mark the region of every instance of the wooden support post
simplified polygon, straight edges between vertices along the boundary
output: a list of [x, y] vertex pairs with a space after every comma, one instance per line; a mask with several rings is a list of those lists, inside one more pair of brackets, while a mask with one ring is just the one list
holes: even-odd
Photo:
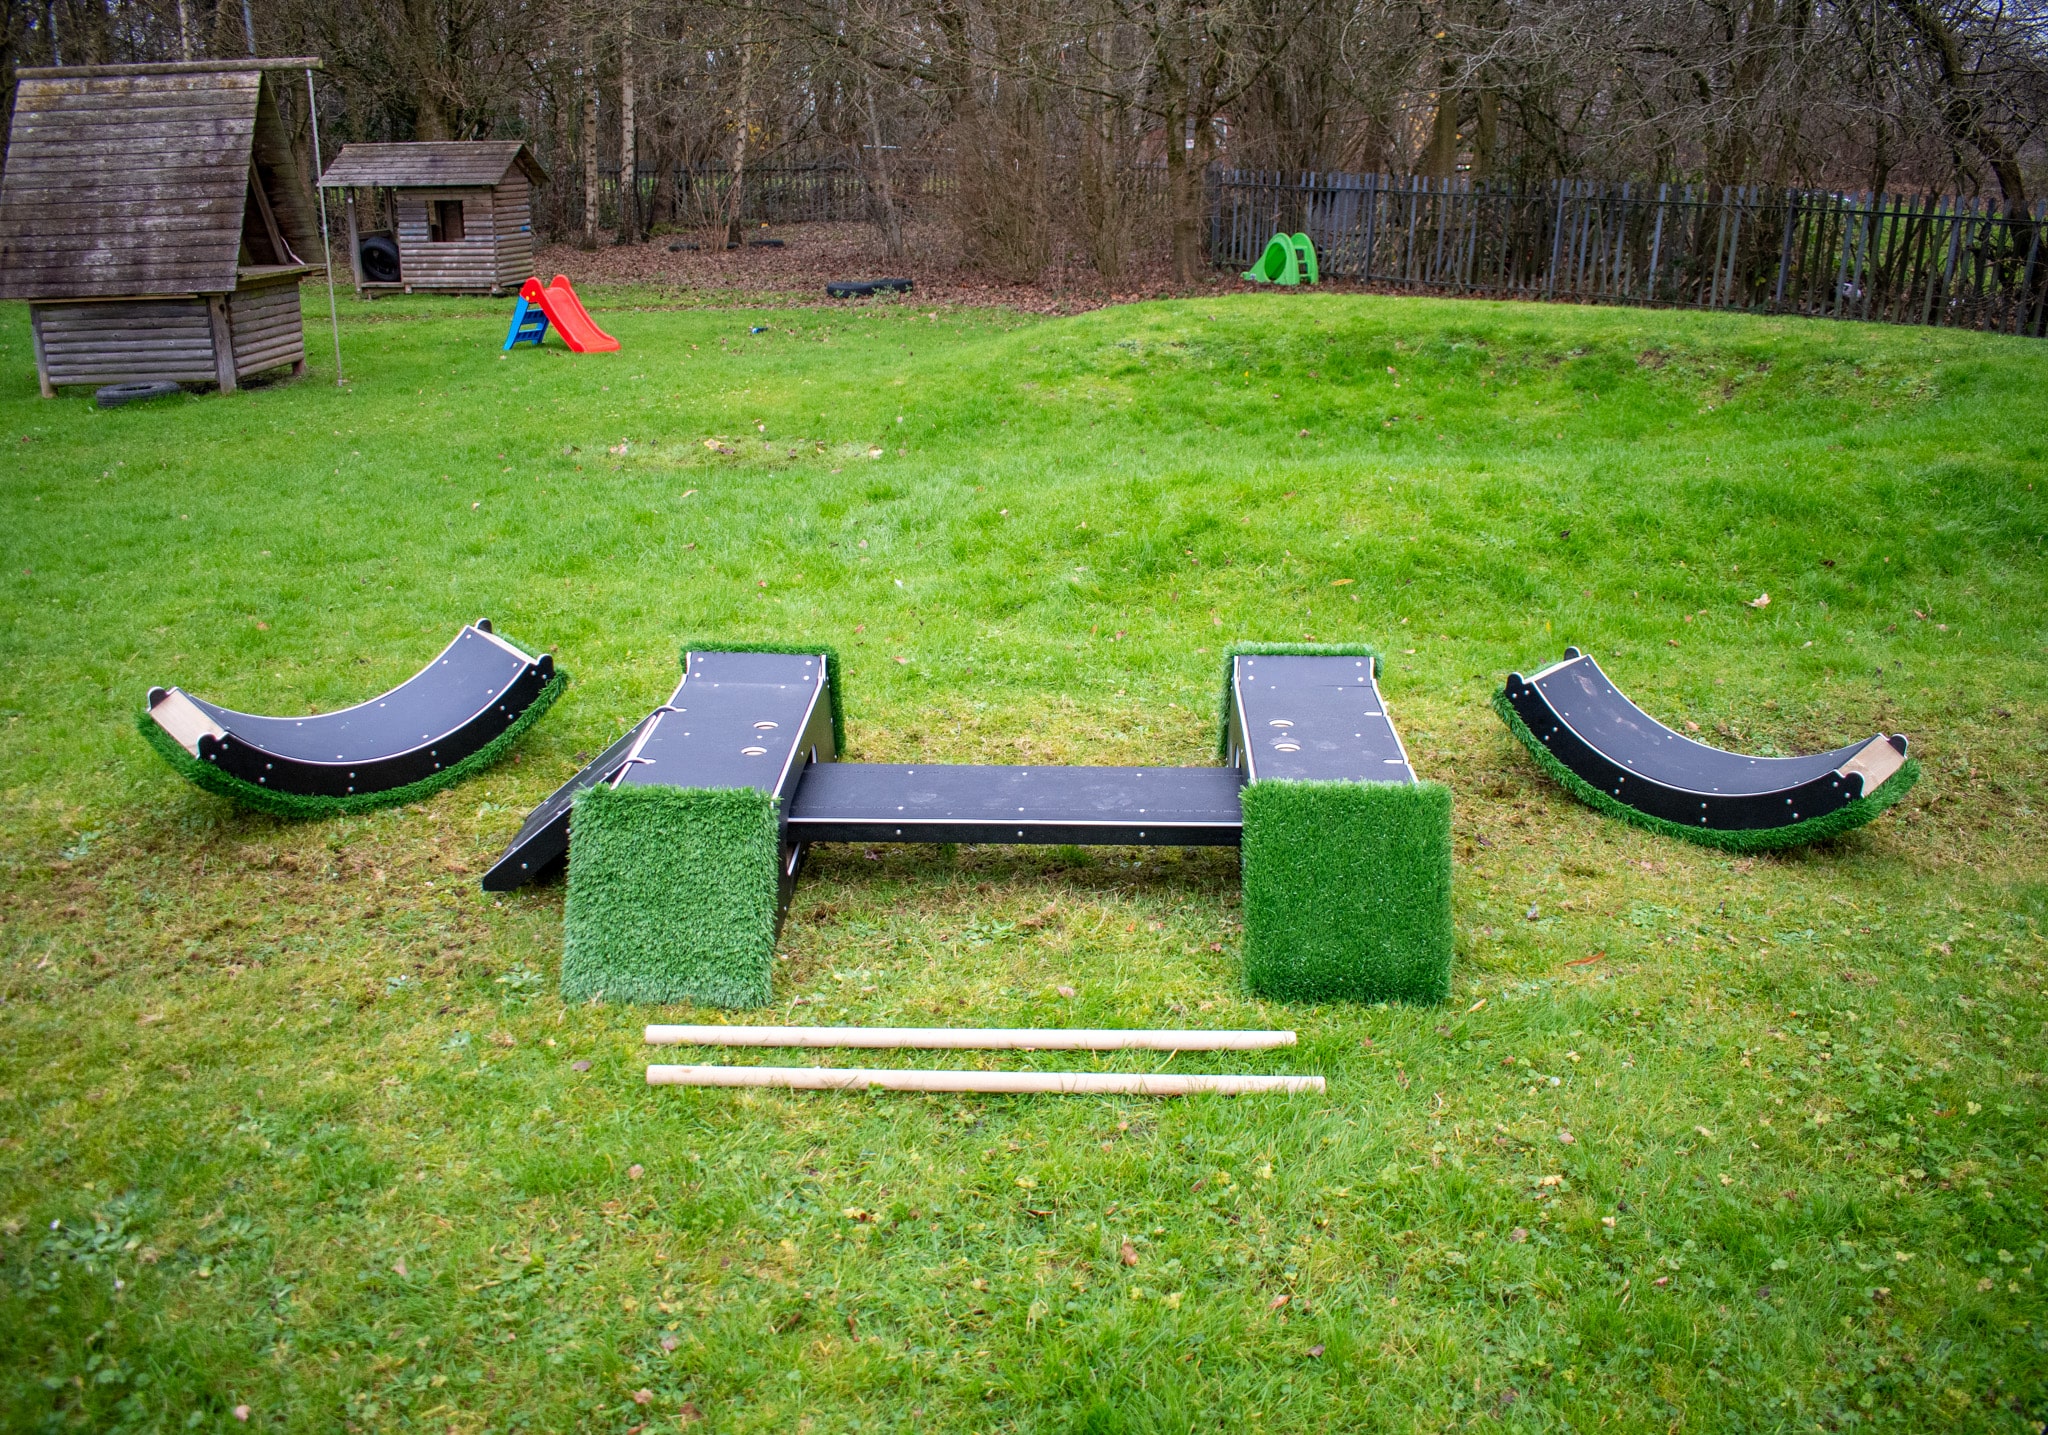
[[216, 376], [220, 391], [224, 394], [233, 393], [237, 387], [236, 365], [231, 325], [228, 310], [228, 296], [216, 294], [207, 297], [208, 311], [214, 354]]
[[353, 282], [359, 298], [364, 296], [365, 276], [362, 269], [356, 206], [355, 189], [345, 190], [345, 206], [347, 229], [348, 255]]
[[55, 389], [50, 379], [42, 332], [42, 314], [39, 308], [31, 305], [31, 325], [33, 346], [41, 396], [45, 398], [55, 398]]

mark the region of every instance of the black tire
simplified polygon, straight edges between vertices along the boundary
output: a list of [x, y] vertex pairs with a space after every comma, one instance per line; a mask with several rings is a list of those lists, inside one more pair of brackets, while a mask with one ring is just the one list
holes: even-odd
[[829, 297], [840, 298], [867, 297], [882, 292], [909, 293], [914, 285], [909, 278], [886, 278], [867, 281], [846, 281], [828, 284], [825, 289]]
[[401, 276], [399, 252], [394, 240], [378, 234], [362, 240], [359, 247], [359, 260], [365, 279], [377, 283], [398, 283]]
[[760, 248], [780, 249], [785, 247], [785, 240], [770, 238], [768, 239], [753, 239], [748, 241], [749, 247]]
[[132, 403], [177, 395], [184, 391], [178, 382], [164, 380], [145, 382], [109, 385], [98, 388], [95, 393], [95, 401], [98, 408], [109, 409]]

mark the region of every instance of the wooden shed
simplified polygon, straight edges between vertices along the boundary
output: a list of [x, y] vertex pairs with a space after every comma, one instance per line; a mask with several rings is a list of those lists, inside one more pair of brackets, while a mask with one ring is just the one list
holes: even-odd
[[[349, 249], [357, 292], [368, 298], [379, 291], [500, 294], [517, 289], [533, 274], [532, 188], [548, 176], [520, 141], [450, 141], [345, 145], [321, 178], [323, 188], [346, 190]], [[371, 215], [389, 215], [389, 228], [370, 228], [363, 222]]]
[[273, 71], [318, 68], [312, 59], [246, 60], [24, 69], [19, 72], [5, 172], [0, 178], [0, 298], [29, 301], [41, 392], [50, 397], [58, 386], [165, 380], [217, 383], [224, 392], [266, 369], [305, 369], [299, 282], [321, 250], [320, 228], [277, 108]]

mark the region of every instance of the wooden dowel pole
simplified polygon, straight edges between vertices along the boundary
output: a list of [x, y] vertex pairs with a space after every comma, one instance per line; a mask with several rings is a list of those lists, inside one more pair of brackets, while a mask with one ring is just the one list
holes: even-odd
[[988, 1029], [709, 1025], [648, 1025], [644, 1040], [651, 1045], [687, 1045], [756, 1047], [912, 1049], [1221, 1051], [1266, 1049], [1297, 1044], [1292, 1030], [1209, 1031], [1112, 1029]]
[[999, 1094], [1089, 1094], [1175, 1096], [1203, 1093], [1323, 1093], [1325, 1080], [1319, 1076], [1281, 1076], [1198, 1074], [1011, 1072], [792, 1067], [738, 1067], [691, 1065], [650, 1065], [647, 1070], [648, 1085], [768, 1088], [804, 1090], [864, 1090], [875, 1088], [894, 1091]]

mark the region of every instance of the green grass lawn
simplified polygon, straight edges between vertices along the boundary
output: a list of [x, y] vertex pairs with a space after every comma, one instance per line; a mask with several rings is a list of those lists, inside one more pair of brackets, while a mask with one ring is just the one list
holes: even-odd
[[[1058, 320], [917, 308], [720, 310], [625, 290], [592, 297], [623, 353], [498, 352], [509, 303], [346, 303], [347, 388], [332, 383], [323, 296], [311, 296], [305, 381], [113, 411], [36, 398], [25, 311], [0, 307], [0, 604], [0, 1370], [6, 1429], [1280, 1431], [1506, 1429], [2035, 1431], [2048, 1416], [2046, 1139], [2048, 346], [1974, 334], [1700, 315], [1296, 295], [1149, 304]], [[771, 1014], [808, 1023], [1294, 1026], [1295, 1050], [1177, 1058], [1170, 1069], [1323, 1073], [1326, 1097], [1149, 1101], [647, 1090], [639, 1025], [710, 1014], [560, 1002], [562, 884], [487, 898], [475, 880], [535, 802], [672, 688], [683, 638], [835, 643], [845, 656], [850, 755], [871, 761], [1210, 762], [1221, 649], [1234, 640], [1372, 641], [1416, 769], [1454, 789], [1456, 970], [1441, 1008], [1262, 1004], [1244, 989], [1235, 853], [1145, 849], [821, 848], [782, 931]], [[474, 617], [555, 652], [574, 682], [512, 759], [422, 805], [302, 825], [240, 813], [178, 781], [134, 731], [152, 683], [260, 712], [328, 711], [395, 684]], [[1926, 774], [1903, 806], [1826, 847], [1753, 859], [1669, 841], [1586, 811], [1545, 780], [1486, 705], [1506, 672], [1552, 660], [1584, 645], [1647, 710], [1733, 748], [1783, 754], [1904, 730]], [[1093, 1067], [1097, 1057], [1011, 1054], [988, 1064]]]

